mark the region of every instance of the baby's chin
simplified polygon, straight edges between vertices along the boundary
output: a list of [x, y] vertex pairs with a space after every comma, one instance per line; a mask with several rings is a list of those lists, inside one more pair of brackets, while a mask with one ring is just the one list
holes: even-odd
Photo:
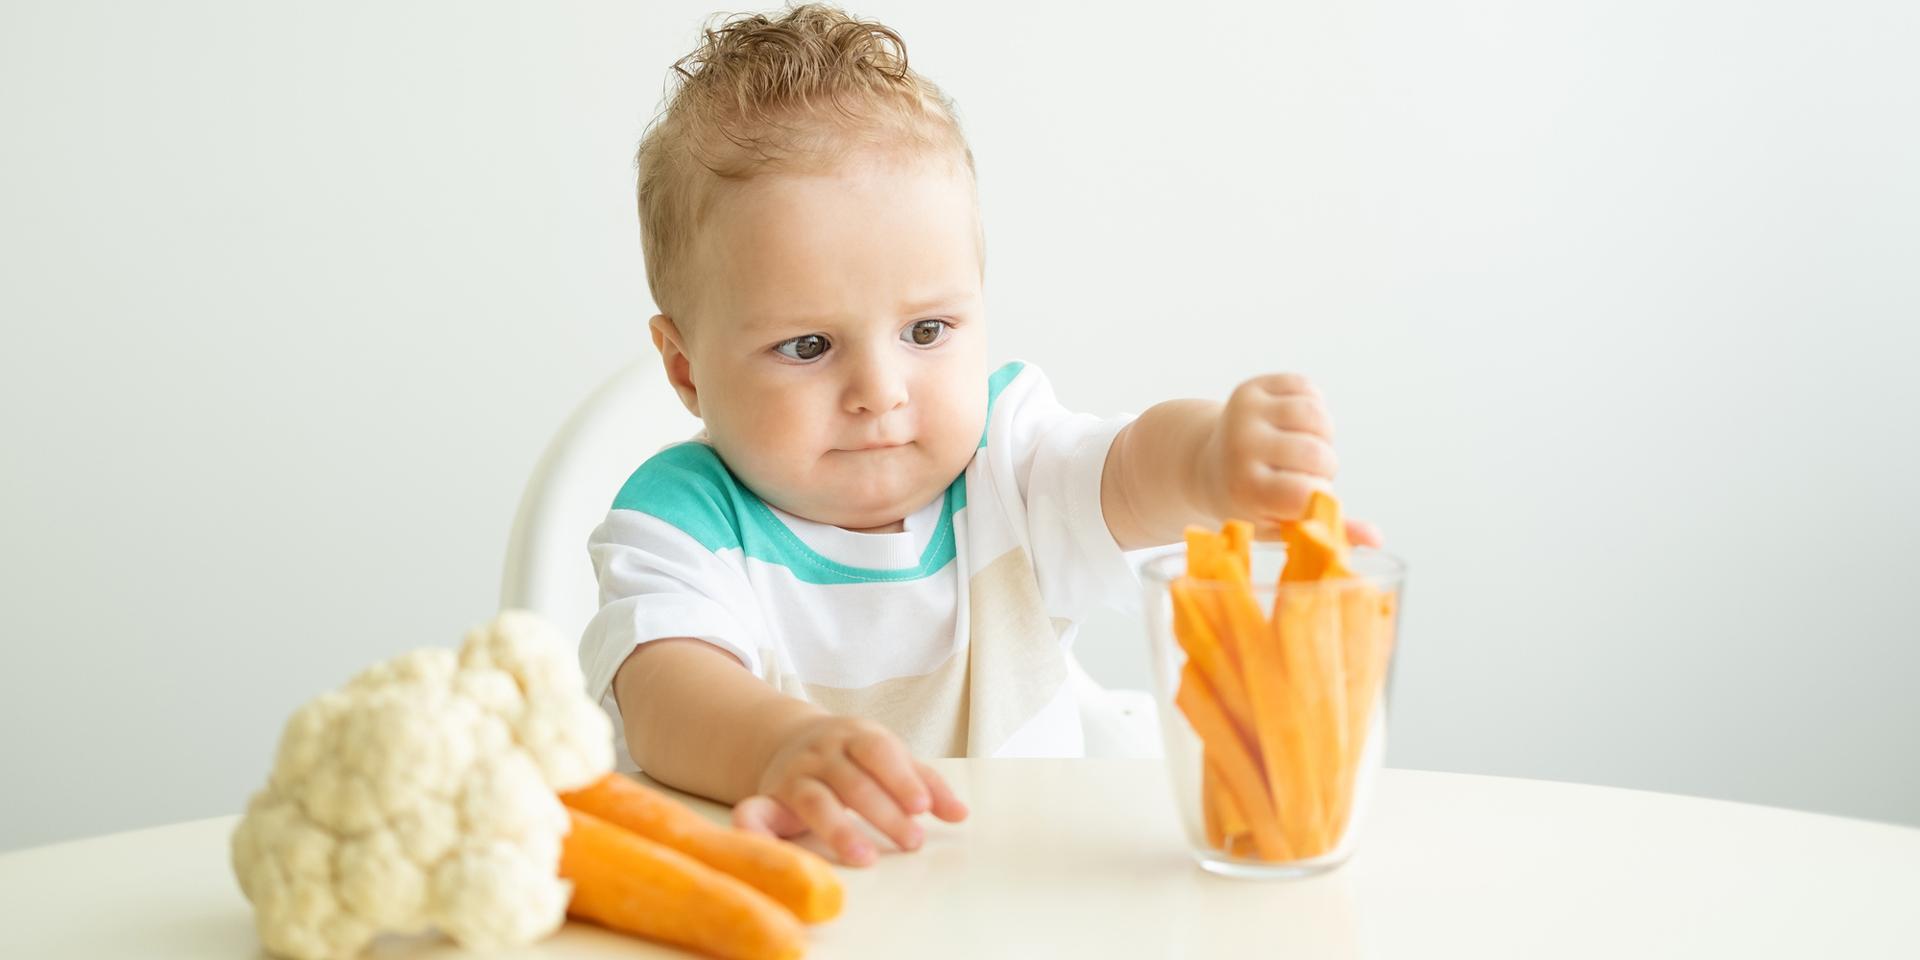
[[944, 486], [923, 496], [916, 492], [889, 496], [850, 494], [844, 496], [816, 498], [804, 511], [789, 511], [813, 521], [828, 524], [849, 530], [883, 532], [924, 506], [942, 492]]

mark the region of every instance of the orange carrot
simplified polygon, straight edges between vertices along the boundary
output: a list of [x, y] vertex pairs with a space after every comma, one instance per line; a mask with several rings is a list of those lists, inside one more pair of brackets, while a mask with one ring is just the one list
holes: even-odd
[[[1220, 786], [1216, 793], [1216, 800], [1221, 831], [1226, 841], [1225, 849], [1231, 850], [1233, 844], [1249, 834], [1250, 828], [1245, 815], [1239, 806], [1239, 802], [1232, 792]], [[1217, 784], [1224, 784], [1224, 779], [1220, 773], [1217, 761], [1206, 761], [1204, 776]]]
[[[1227, 565], [1236, 564], [1245, 569], [1250, 556], [1251, 524], [1229, 524], [1220, 534], [1196, 526], [1186, 529], [1188, 574], [1173, 585], [1174, 629], [1176, 638], [1188, 656], [1188, 663], [1198, 670], [1242, 744], [1256, 771], [1260, 768], [1253, 714], [1242, 678], [1240, 652], [1227, 622], [1224, 603], [1216, 578]], [[1203, 820], [1211, 846], [1250, 857], [1256, 855], [1240, 806], [1222, 777], [1211, 748], [1203, 765]]]
[[1237, 654], [1210, 622], [1207, 607], [1217, 607], [1217, 588], [1210, 582], [1189, 576], [1176, 580], [1172, 587], [1174, 630], [1176, 640], [1205, 677], [1243, 737], [1251, 739], [1254, 733], [1252, 709], [1241, 677]]
[[1301, 665], [1291, 661], [1283, 636], [1272, 630], [1240, 571], [1227, 567], [1222, 594], [1231, 626], [1227, 632], [1240, 639], [1244, 660], [1244, 676], [1253, 710], [1260, 758], [1269, 792], [1279, 805], [1278, 812], [1291, 847], [1303, 857], [1324, 844], [1324, 804], [1315, 788], [1318, 750], [1308, 681]]
[[742, 881], [683, 854], [576, 809], [568, 809], [572, 828], [563, 841], [559, 874], [574, 884], [568, 914], [612, 929], [692, 948], [726, 960], [790, 960], [803, 956], [806, 945], [805, 930], [796, 917], [779, 904]]
[[1297, 747], [1290, 759], [1302, 792], [1308, 795], [1307, 816], [1300, 817], [1300, 827], [1312, 838], [1304, 842], [1305, 856], [1315, 856], [1331, 847], [1335, 839], [1330, 814], [1335, 792], [1331, 786], [1343, 764], [1344, 688], [1336, 701], [1333, 691], [1338, 683], [1330, 668], [1338, 663], [1338, 654], [1330, 647], [1338, 624], [1329, 622], [1324, 614], [1337, 611], [1321, 591], [1309, 587], [1285, 590], [1277, 597], [1272, 619], [1273, 643], [1280, 651], [1286, 698], [1296, 727], [1292, 743]]
[[1226, 553], [1246, 576], [1251, 577], [1251, 545], [1253, 538], [1254, 528], [1251, 523], [1240, 520], [1229, 520], [1223, 525], [1222, 534]]
[[1185, 529], [1187, 572], [1190, 576], [1211, 579], [1216, 576], [1214, 571], [1224, 558], [1227, 550], [1227, 543], [1225, 535], [1196, 526], [1190, 526]]
[[1347, 725], [1349, 729], [1349, 760], [1338, 783], [1335, 830], [1342, 831], [1346, 828], [1357, 769], [1371, 735], [1376, 705], [1382, 692], [1393, 622], [1393, 598], [1369, 587], [1359, 587], [1348, 591], [1342, 603], [1342, 630], [1347, 662]]
[[1217, 763], [1225, 793], [1237, 795], [1237, 806], [1245, 816], [1259, 854], [1263, 859], [1283, 860], [1292, 858], [1285, 838], [1280, 830], [1275, 810], [1260, 771], [1197, 669], [1190, 662], [1183, 670], [1180, 684], [1175, 697], [1176, 703]]
[[1313, 780], [1321, 791], [1327, 845], [1337, 844], [1342, 826], [1336, 822], [1346, 801], [1341, 783], [1358, 755], [1353, 746], [1342, 594], [1303, 585], [1310, 581], [1350, 577], [1352, 573], [1346, 559], [1349, 547], [1338, 501], [1322, 490], [1311, 494], [1304, 518], [1282, 525], [1281, 535], [1287, 546], [1287, 561], [1282, 573], [1272, 621], [1288, 652], [1288, 669], [1301, 681], [1296, 688], [1309, 719], [1318, 771]]
[[669, 796], [618, 773], [610, 773], [588, 787], [559, 795], [565, 805], [593, 815], [732, 875], [771, 897], [807, 923], [817, 923], [837, 917], [843, 906], [843, 889], [838, 876], [822, 857], [795, 845], [762, 835], [714, 824]]
[[1311, 493], [1306, 515], [1302, 520], [1282, 524], [1281, 536], [1287, 547], [1287, 560], [1281, 575], [1282, 583], [1352, 576], [1345, 559], [1349, 547], [1337, 500], [1321, 490]]

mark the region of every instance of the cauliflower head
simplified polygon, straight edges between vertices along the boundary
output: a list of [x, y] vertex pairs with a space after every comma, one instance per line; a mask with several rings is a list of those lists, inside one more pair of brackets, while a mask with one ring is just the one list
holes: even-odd
[[563, 922], [571, 885], [557, 877], [561, 843], [570, 821], [555, 792], [585, 787], [612, 768], [612, 722], [584, 692], [584, 681], [570, 646], [553, 626], [529, 611], [507, 611], [467, 635], [460, 650], [424, 648], [375, 665], [295, 711], [283, 732], [267, 785], [254, 794], [231, 839], [231, 861], [241, 889], [254, 907], [258, 933], [269, 952], [299, 960], [330, 960], [356, 955], [380, 932], [419, 933], [435, 927], [465, 947], [482, 949], [527, 943], [550, 934]]

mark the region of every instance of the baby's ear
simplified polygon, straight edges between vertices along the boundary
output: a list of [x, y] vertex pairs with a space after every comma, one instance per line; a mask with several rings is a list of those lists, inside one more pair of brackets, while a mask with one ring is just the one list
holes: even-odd
[[690, 361], [684, 349], [684, 342], [673, 320], [664, 314], [659, 314], [652, 317], [649, 324], [652, 340], [661, 356], [667, 377], [688, 411], [696, 417], [700, 416], [697, 388], [692, 378]]

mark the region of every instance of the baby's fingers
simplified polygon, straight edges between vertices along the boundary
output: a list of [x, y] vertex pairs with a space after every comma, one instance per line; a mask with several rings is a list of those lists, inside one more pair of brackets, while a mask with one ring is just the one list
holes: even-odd
[[1384, 546], [1384, 537], [1378, 527], [1365, 521], [1349, 520], [1346, 524], [1346, 528], [1348, 539], [1354, 546], [1378, 548]]
[[1330, 480], [1338, 474], [1338, 458], [1331, 444], [1319, 437], [1303, 432], [1275, 431], [1258, 438], [1257, 444], [1250, 444], [1249, 453], [1259, 464], [1276, 471], [1301, 473]]
[[1247, 510], [1259, 518], [1262, 527], [1277, 531], [1279, 522], [1300, 519], [1304, 514], [1314, 491], [1331, 491], [1331, 484], [1324, 476], [1303, 472], [1263, 466], [1252, 470], [1253, 482], [1243, 492]]
[[864, 832], [848, 813], [840, 799], [828, 785], [817, 779], [809, 777], [793, 782], [779, 797], [806, 825], [816, 835], [831, 848], [842, 862], [850, 866], [870, 865], [876, 857], [876, 851]]
[[952, 823], [964, 820], [968, 815], [968, 808], [958, 798], [942, 777], [926, 764], [915, 761], [915, 766], [922, 781], [929, 790], [932, 802], [930, 811], [941, 820]]
[[867, 774], [890, 794], [901, 810], [910, 815], [926, 812], [930, 803], [927, 786], [921, 782], [911, 755], [900, 741], [890, 734], [876, 733], [869, 736], [853, 739], [848, 746], [848, 754]]
[[739, 801], [732, 809], [732, 823], [738, 828], [779, 838], [786, 838], [805, 832], [809, 828], [795, 813], [779, 801], [768, 795], [755, 795]]
[[923, 841], [923, 832], [908, 813], [902, 811], [898, 803], [858, 766], [848, 763], [837, 766], [828, 773], [829, 784], [845, 803], [894, 842], [900, 849], [908, 851], [917, 849]]

